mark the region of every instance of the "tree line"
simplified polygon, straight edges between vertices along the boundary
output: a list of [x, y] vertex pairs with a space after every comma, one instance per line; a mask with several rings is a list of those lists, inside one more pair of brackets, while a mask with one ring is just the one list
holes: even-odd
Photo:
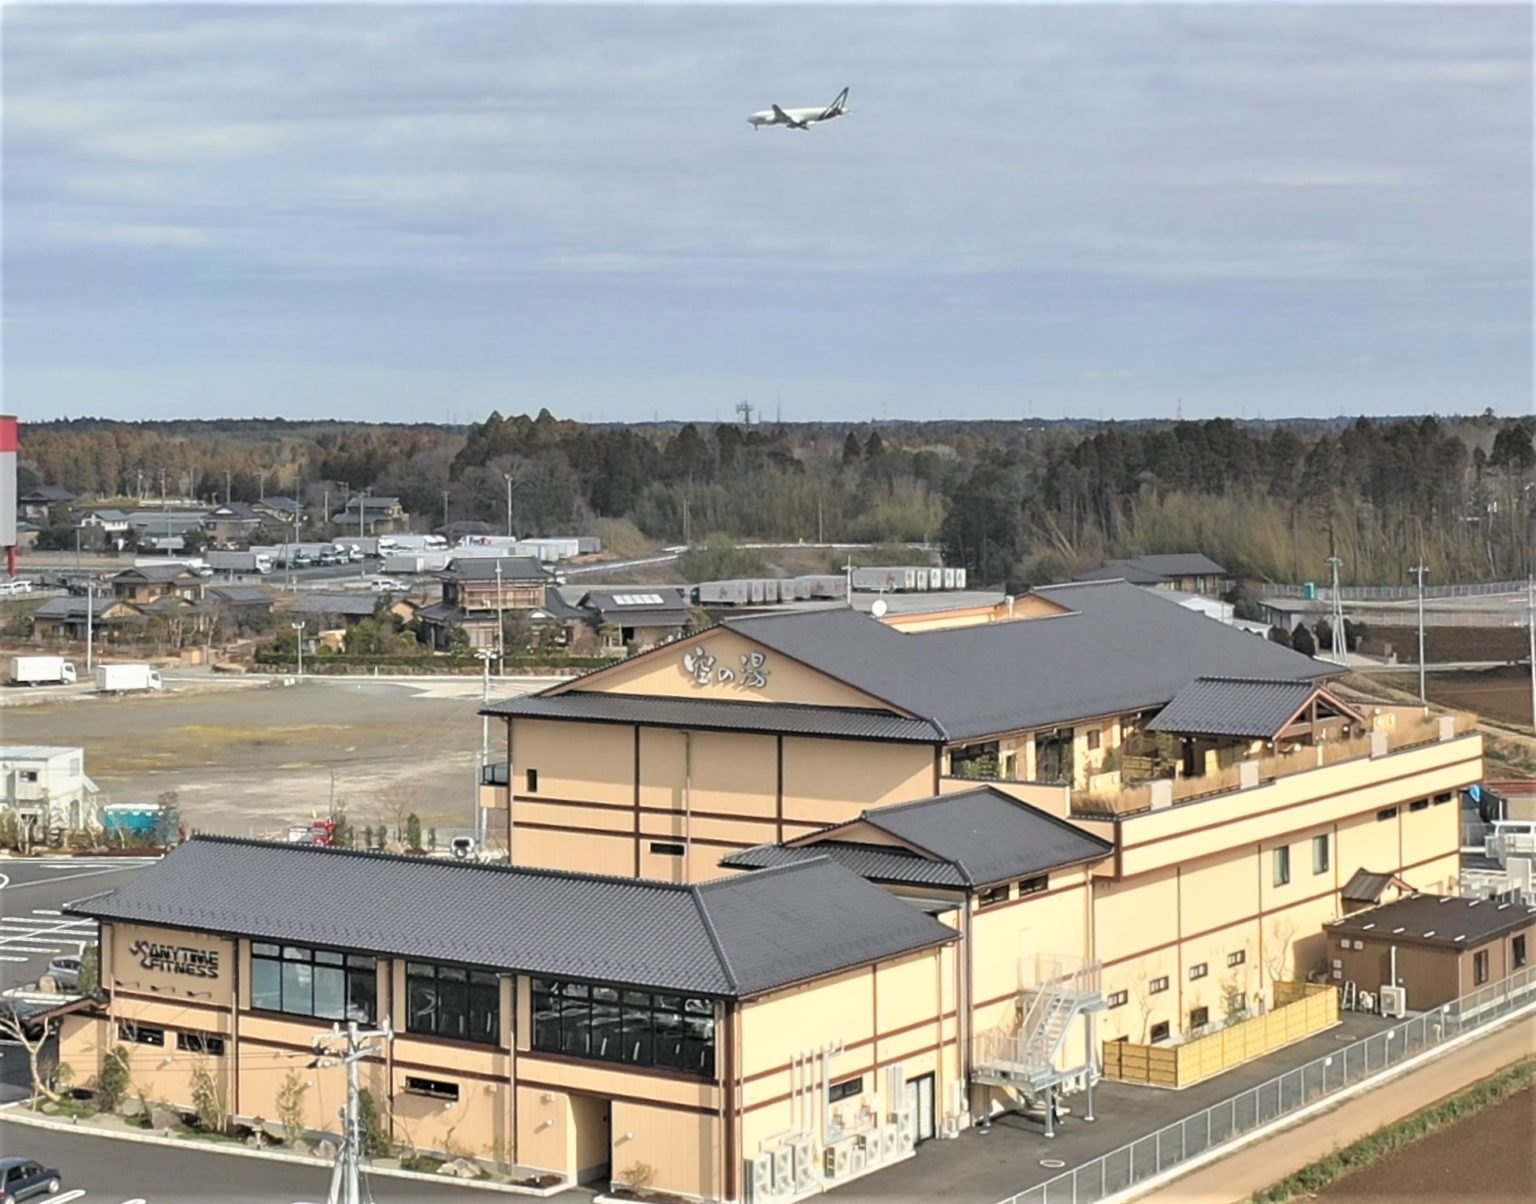
[[261, 494], [287, 493], [313, 505], [356, 489], [397, 496], [423, 529], [470, 522], [523, 535], [585, 531], [601, 520], [621, 520], [649, 543], [725, 544], [738, 541], [936, 542], [949, 563], [968, 566], [978, 581], [1019, 585], [1063, 578], [1112, 556], [1199, 549], [1241, 575], [1280, 580], [1322, 580], [1334, 555], [1344, 582], [1393, 583], [1422, 558], [1439, 581], [1515, 578], [1535, 570], [1536, 420], [1477, 417], [1251, 423], [1226, 420], [1110, 423], [1016, 421], [850, 424], [582, 424], [542, 411], [535, 416], [494, 414], [465, 428], [271, 420], [166, 423], [58, 422], [23, 428], [21, 487], [52, 482], [96, 498], [158, 498], [163, 472], [168, 495], [255, 501]]

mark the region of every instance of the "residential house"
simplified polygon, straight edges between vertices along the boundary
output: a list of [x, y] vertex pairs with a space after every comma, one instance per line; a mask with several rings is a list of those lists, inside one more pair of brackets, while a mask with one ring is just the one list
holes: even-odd
[[137, 546], [142, 550], [179, 551], [184, 545], [185, 536], [193, 532], [201, 533], [204, 519], [204, 511], [175, 511], [168, 509], [130, 512], [127, 517], [128, 524], [135, 534]]
[[92, 595], [70, 595], [48, 599], [32, 614], [33, 638], [37, 640], [85, 640], [88, 626], [94, 639], [108, 638], [142, 617], [135, 607], [108, 592], [98, 592]]
[[207, 512], [203, 519], [203, 527], [212, 542], [223, 547], [245, 547], [254, 542], [260, 542], [265, 529], [281, 530], [280, 525], [271, 517], [248, 503], [236, 501], [217, 506]]
[[128, 513], [112, 508], [82, 509], [72, 512], [75, 526], [82, 536], [82, 545], [87, 547], [121, 549], [126, 540], [129, 529]]
[[313, 620], [316, 627], [350, 627], [363, 620], [372, 618], [380, 600], [378, 596], [365, 593], [339, 591], [304, 593], [286, 613], [297, 619]]
[[110, 583], [114, 595], [121, 600], [138, 605], [145, 605], [167, 596], [173, 596], [191, 602], [201, 602], [205, 591], [204, 580], [195, 572], [183, 564], [137, 566], [123, 570], [112, 577]]
[[541, 621], [534, 614], [540, 612], [563, 624], [564, 605], [553, 585], [553, 578], [539, 561], [526, 557], [455, 557], [444, 571], [436, 574], [442, 590], [440, 602], [421, 608], [418, 613], [430, 648], [449, 651], [454, 645], [454, 632], [463, 631], [471, 648], [500, 648], [499, 622], [508, 614], [524, 614], [534, 623]]
[[1076, 575], [1074, 581], [1087, 582], [1120, 579], [1140, 586], [1205, 595], [1218, 595], [1231, 588], [1232, 579], [1229, 571], [1201, 553], [1171, 553], [1149, 555], [1111, 560], [1098, 568]]
[[285, 529], [291, 530], [295, 521], [303, 522], [303, 506], [299, 501], [293, 498], [280, 495], [266, 496], [252, 505], [258, 511], [273, 519]]
[[16, 521], [16, 547], [21, 551], [26, 551], [35, 547], [41, 534], [41, 527], [36, 523], [25, 519]]
[[84, 750], [80, 747], [60, 746], [0, 746], [0, 777], [5, 793], [0, 799], [0, 810], [32, 824], [39, 835], [49, 829], [60, 828], [77, 831], [98, 824], [98, 787], [83, 771]]
[[77, 495], [67, 488], [56, 485], [39, 485], [17, 496], [17, 509], [18, 517], [34, 521], [44, 525], [48, 524], [51, 513], [56, 506], [68, 506], [76, 500]]
[[577, 607], [589, 614], [591, 625], [596, 629], [603, 653], [642, 651], [685, 635], [693, 622], [683, 589], [670, 587], [621, 587], [590, 590], [581, 597]]
[[273, 594], [264, 587], [257, 585], [231, 585], [209, 586], [205, 596], [206, 602], [220, 617], [237, 625], [259, 625], [271, 614], [274, 602]]
[[348, 499], [345, 506], [331, 516], [333, 522], [349, 532], [376, 535], [406, 530], [409, 523], [409, 516], [404, 510], [398, 497], [389, 496], [378, 497], [366, 495], [356, 494]]

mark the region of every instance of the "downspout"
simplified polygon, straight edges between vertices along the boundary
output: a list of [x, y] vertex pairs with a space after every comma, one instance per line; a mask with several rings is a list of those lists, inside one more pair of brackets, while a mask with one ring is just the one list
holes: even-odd
[[683, 789], [684, 819], [683, 833], [684, 853], [682, 872], [684, 882], [691, 881], [691, 864], [692, 856], [691, 833], [691, 732], [684, 730], [684, 785]]
[[240, 975], [241, 943], [237, 937], [234, 942], [234, 955], [231, 975], [232, 981], [231, 1014], [231, 1111], [233, 1115], [240, 1116], [240, 1102], [239, 1097], [241, 1052], [239, 1041], [239, 1018], [241, 979]]

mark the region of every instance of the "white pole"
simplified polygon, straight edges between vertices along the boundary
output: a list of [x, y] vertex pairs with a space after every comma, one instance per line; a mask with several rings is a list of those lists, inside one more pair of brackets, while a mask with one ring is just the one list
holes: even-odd
[[1531, 682], [1532, 726], [1536, 731], [1536, 575], [1528, 580], [1529, 651]]
[[505, 669], [504, 626], [503, 601], [502, 559], [498, 556], [495, 564], [497, 592], [497, 642], [498, 676], [505, 676]]
[[509, 539], [514, 537], [512, 513], [512, 488], [513, 478], [511, 473], [505, 473], [504, 478], [506, 485], [506, 534]]
[[296, 631], [297, 667], [297, 676], [302, 679], [303, 667], [303, 631], [306, 625], [304, 621], [290, 623], [292, 628]]
[[93, 672], [93, 624], [94, 602], [94, 582], [87, 581], [86, 641], [86, 661], [85, 668], [88, 675]]
[[1427, 697], [1425, 677], [1424, 581], [1425, 576], [1429, 567], [1422, 562], [1408, 571], [1416, 576], [1417, 584], [1418, 645], [1419, 681], [1419, 694], [1421, 703], [1427, 703]]

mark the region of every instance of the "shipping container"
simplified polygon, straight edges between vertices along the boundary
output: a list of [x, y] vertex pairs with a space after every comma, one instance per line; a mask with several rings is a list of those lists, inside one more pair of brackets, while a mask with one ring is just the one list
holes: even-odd
[[955, 570], [955, 588], [959, 590], [966, 590], [967, 570], [963, 567], [957, 567]]
[[942, 570], [943, 584], [944, 589], [952, 589], [956, 588], [955, 577], [955, 571], [952, 567], [947, 567]]

